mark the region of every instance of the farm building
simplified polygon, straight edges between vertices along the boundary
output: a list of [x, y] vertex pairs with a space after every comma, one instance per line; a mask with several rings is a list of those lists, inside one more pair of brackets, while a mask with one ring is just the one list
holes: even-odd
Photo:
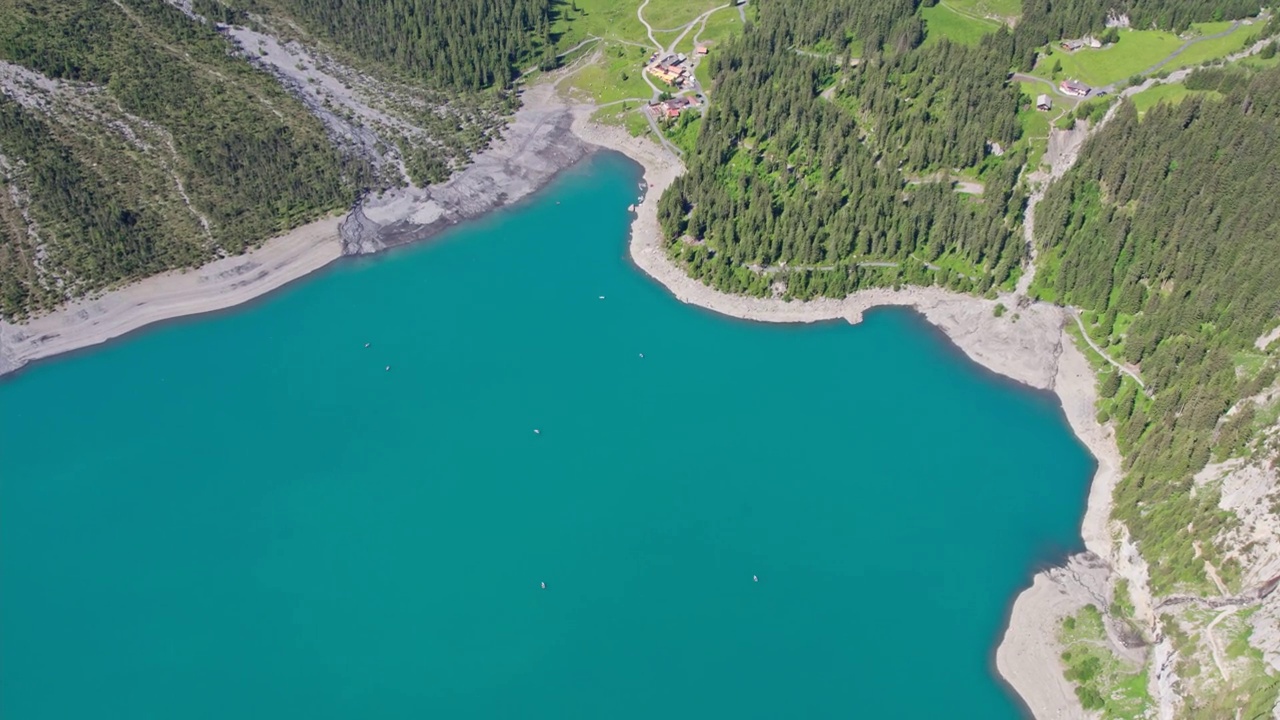
[[1039, 94], [1036, 100], [1036, 108], [1040, 111], [1048, 111], [1052, 109], [1052, 102], [1050, 97], [1046, 94]]
[[1059, 86], [1062, 92], [1079, 97], [1084, 97], [1090, 94], [1091, 90], [1089, 86], [1074, 80], [1066, 79], [1061, 82]]

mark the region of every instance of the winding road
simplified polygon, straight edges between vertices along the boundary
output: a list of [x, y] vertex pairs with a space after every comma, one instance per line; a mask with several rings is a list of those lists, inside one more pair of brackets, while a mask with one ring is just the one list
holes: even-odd
[[654, 47], [660, 52], [663, 50], [662, 45], [656, 40], [652, 26], [643, 18], [643, 9], [649, 4], [650, 0], [644, 0], [637, 8], [636, 12], [637, 18], [645, 28], [649, 39]]

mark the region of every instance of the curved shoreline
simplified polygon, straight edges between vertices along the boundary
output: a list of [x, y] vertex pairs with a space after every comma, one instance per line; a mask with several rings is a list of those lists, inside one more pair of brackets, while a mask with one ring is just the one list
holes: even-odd
[[[1080, 531], [1088, 552], [1068, 558], [1064, 566], [1038, 572], [1011, 605], [1007, 627], [994, 656], [999, 677], [1012, 689], [1035, 718], [1088, 718], [1063, 674], [1056, 635], [1062, 617], [1104, 597], [1112, 577], [1112, 535], [1110, 523], [1112, 494], [1120, 476], [1120, 455], [1111, 431], [1097, 423], [1095, 416], [1096, 390], [1093, 369], [1065, 330], [1070, 319], [1065, 309], [1042, 303], [1022, 304], [1010, 293], [992, 301], [932, 287], [861, 290], [842, 300], [789, 301], [728, 295], [693, 279], [668, 259], [662, 246], [655, 201], [684, 169], [680, 163], [648, 140], [632, 137], [622, 129], [592, 123], [587, 112], [575, 112], [574, 133], [586, 143], [622, 153], [643, 166], [647, 197], [635, 210], [629, 245], [630, 256], [641, 270], [668, 289], [679, 301], [729, 316], [761, 322], [806, 323], [842, 318], [852, 324], [860, 322], [865, 311], [880, 306], [912, 307], [947, 335], [970, 359], [992, 371], [1032, 387], [1054, 392], [1074, 433], [1097, 462]], [[999, 318], [994, 315], [997, 302], [1003, 302], [1009, 311]]]
[[[1057, 395], [1072, 430], [1098, 462], [1080, 532], [1090, 554], [1121, 564], [1112, 547], [1111, 494], [1119, 478], [1120, 456], [1110, 431], [1095, 422], [1096, 393], [1092, 368], [1064, 330], [1070, 318], [1062, 308], [1041, 303], [1021, 304], [1013, 294], [990, 300], [930, 287], [862, 290], [842, 300], [820, 299], [804, 302], [728, 295], [701, 283], [670, 262], [663, 250], [655, 202], [684, 167], [653, 142], [590, 121], [591, 106], [572, 107], [572, 135], [588, 145], [620, 152], [642, 166], [647, 189], [632, 221], [629, 251], [634, 264], [683, 302], [736, 318], [763, 322], [804, 323], [841, 319], [856, 325], [868, 309], [886, 306], [912, 307], [938, 328], [973, 361], [998, 374]], [[99, 344], [161, 321], [221, 310], [252, 300], [323, 268], [344, 254], [339, 229], [343, 217], [329, 217], [293, 230], [244, 255], [222, 259], [193, 270], [166, 273], [70, 305], [19, 326], [0, 321], [0, 377], [32, 361]], [[1006, 631], [995, 653], [995, 668], [1036, 718], [1087, 718], [1062, 674], [1056, 635], [1060, 618], [1099, 598], [1111, 579], [1111, 568], [1094, 558], [1075, 556], [1063, 567], [1040, 571], [1012, 603]], [[1010, 309], [1002, 318], [994, 315], [997, 301]], [[517, 201], [522, 193], [503, 198]]]

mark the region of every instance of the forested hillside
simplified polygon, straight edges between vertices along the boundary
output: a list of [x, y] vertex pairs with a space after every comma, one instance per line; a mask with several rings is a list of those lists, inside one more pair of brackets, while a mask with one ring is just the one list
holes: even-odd
[[227, 8], [233, 18], [247, 12], [274, 12], [301, 21], [311, 32], [331, 40], [350, 53], [400, 69], [434, 86], [473, 90], [507, 86], [521, 69], [537, 63], [543, 50], [551, 50], [552, 0], [204, 0]]
[[[221, 252], [236, 253], [265, 238], [351, 203], [364, 181], [365, 167], [345, 161], [329, 143], [320, 124], [267, 75], [232, 57], [227, 41], [160, 0], [121, 0], [121, 4], [81, 0], [17, 0], [0, 4], [0, 59], [22, 67], [6, 70], [10, 88], [30, 88], [0, 97], [0, 153], [8, 191], [0, 199], [0, 313], [9, 318], [53, 306], [70, 296], [119, 281], [208, 260]], [[21, 75], [24, 67], [55, 82]]]
[[[763, 7], [760, 26], [717, 55], [715, 95], [686, 172], [660, 201], [660, 217], [674, 252], [692, 273], [728, 291], [767, 294], [780, 281], [793, 297], [842, 296], [861, 286], [941, 282], [958, 289], [983, 291], [1007, 281], [1023, 257], [1019, 220], [1023, 200], [1015, 185], [1025, 159], [1018, 151], [995, 157], [992, 146], [1011, 147], [1018, 138], [1018, 91], [1006, 83], [1009, 43], [990, 41], [972, 49], [944, 41], [929, 49], [918, 48], [922, 28], [909, 3], [897, 8], [897, 16], [850, 14], [836, 19], [816, 0]], [[824, 19], [821, 31], [886, 42], [895, 50], [870, 53], [854, 67], [791, 49], [813, 39], [815, 17]], [[981, 178], [985, 186], [980, 196], [956, 193], [948, 179], [953, 173]], [[836, 84], [829, 99], [818, 93], [828, 83]]]
[[[1025, 204], [1019, 94], [1007, 77], [1045, 42], [1101, 29], [1113, 8], [1146, 25], [1182, 29], [1189, 23], [1258, 13], [1257, 3], [1114, 4], [1091, 0], [1049, 4], [1028, 0], [1016, 30], [999, 29], [972, 47], [943, 41], [922, 45], [921, 28], [910, 4], [887, 4], [877, 11], [846, 9], [818, 0], [762, 6], [759, 25], [719, 53], [714, 62], [716, 100], [705, 117], [687, 170], [659, 201], [659, 216], [672, 256], [694, 276], [729, 292], [790, 297], [842, 296], [862, 286], [933, 282], [968, 292], [1010, 286], [1024, 255], [1021, 221]], [[1252, 76], [1240, 71], [1204, 71], [1187, 83], [1226, 95], [1222, 101], [1198, 98], [1154, 108], [1142, 122], [1130, 104], [1086, 147], [1079, 167], [1050, 189], [1038, 212], [1041, 253], [1036, 289], [1042, 297], [1097, 312], [1096, 334], [1148, 378], [1148, 395], [1112, 374], [1103, 389], [1129, 470], [1117, 499], [1119, 511], [1157, 569], [1152, 572], [1156, 591], [1204, 582], [1203, 559], [1220, 561], [1229, 577], [1240, 568], [1215, 554], [1214, 538], [1232, 518], [1217, 509], [1213, 492], [1190, 493], [1191, 477], [1210, 460], [1244, 453], [1269, 411], [1247, 403], [1228, 416], [1229, 409], [1275, 380], [1275, 362], [1247, 352], [1280, 313], [1280, 209], [1273, 197], [1280, 184], [1280, 69]], [[861, 62], [849, 64], [840, 52], [862, 42]], [[800, 51], [799, 47], [836, 47], [831, 53]]]
[[[518, 69], [548, 47], [549, 0], [478, 0], [474, 2], [367, 2], [363, 0], [198, 0], [176, 4], [161, 0], [5, 0], [0, 5], [0, 164], [6, 190], [0, 198], [0, 316], [11, 319], [48, 309], [92, 290], [245, 250], [266, 238], [352, 204], [364, 192], [412, 181], [423, 184], [443, 181], [490, 141], [517, 101], [507, 88]], [[241, 22], [266, 31], [283, 29], [294, 43], [322, 43], [359, 67], [336, 62], [321, 50], [288, 62], [289, 76], [268, 71], [266, 46], [239, 46], [213, 23]], [[280, 64], [293, 52], [273, 43]]]
[[[1179, 105], [1156, 105], [1140, 122], [1132, 104], [1123, 104], [1114, 120], [1088, 143], [1075, 170], [1049, 190], [1039, 207], [1037, 227], [1043, 254], [1036, 287], [1043, 296], [1095, 311], [1099, 317], [1094, 333], [1127, 361], [1141, 367], [1150, 399], [1129, 383], [1107, 382], [1103, 387], [1129, 471], [1117, 497], [1117, 507], [1150, 559], [1157, 590], [1168, 590], [1197, 566], [1192, 555], [1213, 552], [1211, 540], [1226, 518], [1216, 511], [1216, 497], [1203, 491], [1193, 499], [1190, 478], [1210, 460], [1245, 453], [1268, 412], [1249, 403], [1224, 419], [1231, 406], [1269, 386], [1276, 377], [1276, 365], [1256, 354], [1255, 341], [1273, 327], [1280, 309], [1280, 149], [1280, 68], [1253, 75], [1214, 73], [1192, 80], [1196, 87], [1210, 84], [1226, 96], [1221, 100], [1190, 97]], [[1200, 551], [1192, 546], [1195, 538], [1204, 540]], [[1239, 572], [1229, 560], [1225, 572]]]

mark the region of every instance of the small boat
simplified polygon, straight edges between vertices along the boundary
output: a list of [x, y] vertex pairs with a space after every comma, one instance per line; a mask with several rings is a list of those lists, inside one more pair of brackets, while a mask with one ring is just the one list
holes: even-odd
[[753, 582], [757, 582], [758, 584], [758, 577], [757, 575], [753, 575]]
[[605, 296], [604, 295], [600, 295], [599, 298], [600, 300], [604, 300], [605, 298]]
[[628, 211], [634, 211], [635, 209], [635, 205], [633, 204], [628, 206]]
[[644, 354], [642, 353], [640, 353], [639, 356], [642, 360], [644, 358]]
[[366, 342], [364, 345], [365, 348], [369, 348], [370, 347], [370, 343]]
[[545, 590], [546, 589], [546, 585], [545, 581], [540, 583], [541, 589]]
[[386, 371], [389, 371], [391, 369], [390, 365], [387, 365], [385, 368]]
[[540, 430], [535, 428], [534, 431], [533, 429], [534, 434], [540, 434]]

